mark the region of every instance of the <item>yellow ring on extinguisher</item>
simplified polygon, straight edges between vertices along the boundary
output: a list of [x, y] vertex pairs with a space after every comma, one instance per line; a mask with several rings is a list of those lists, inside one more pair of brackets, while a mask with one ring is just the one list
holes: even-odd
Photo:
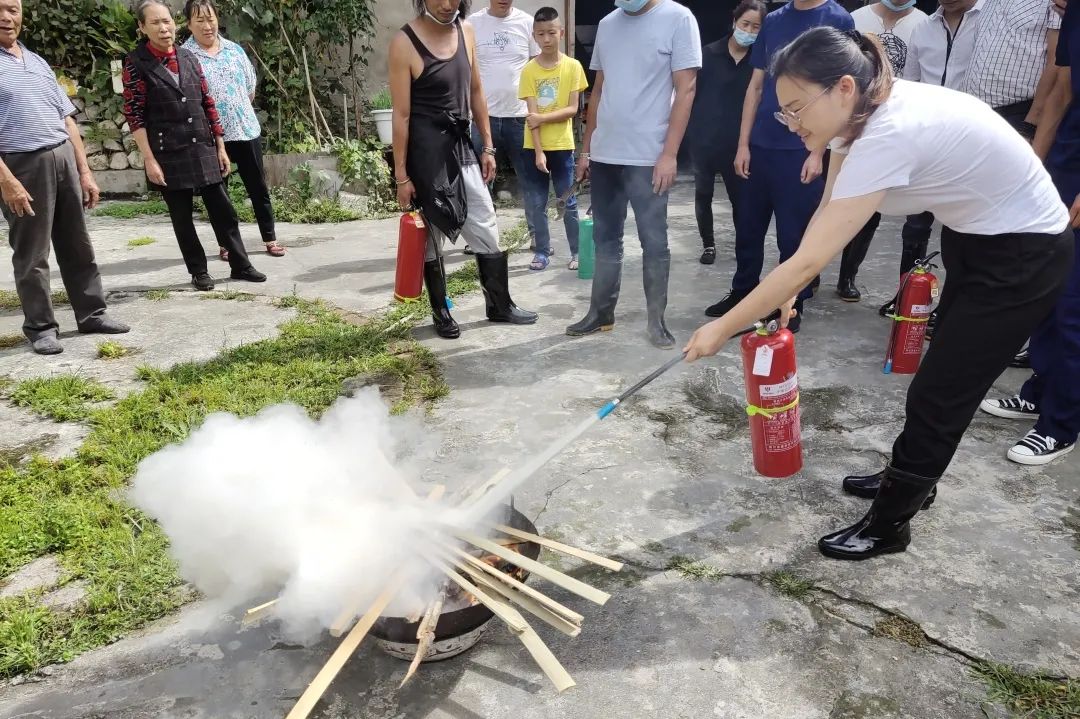
[[756, 415], [760, 415], [766, 419], [772, 419], [775, 414], [779, 414], [793, 409], [799, 405], [800, 397], [797, 393], [795, 399], [790, 403], [784, 406], [766, 409], [753, 405], [746, 406], [746, 412], [748, 416], [752, 417]]
[[928, 316], [924, 318], [915, 318], [897, 315], [888, 315], [888, 318], [894, 321], [899, 322], [926, 323], [929, 321], [930, 317]]

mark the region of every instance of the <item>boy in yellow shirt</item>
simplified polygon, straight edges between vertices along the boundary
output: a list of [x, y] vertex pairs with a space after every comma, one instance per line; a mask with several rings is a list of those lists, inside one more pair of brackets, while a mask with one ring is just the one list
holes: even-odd
[[[523, 181], [526, 213], [535, 231], [535, 255], [529, 269], [546, 270], [552, 250], [547, 215], [550, 186], [554, 186], [556, 196], [561, 196], [571, 188], [575, 179], [575, 142], [571, 121], [579, 109], [579, 93], [589, 87], [584, 70], [578, 61], [563, 54], [559, 49], [565, 32], [559, 14], [554, 8], [543, 7], [534, 16], [534, 37], [541, 50], [540, 55], [530, 60], [522, 71], [518, 96], [528, 104], [527, 129], [524, 140], [525, 166]], [[576, 197], [571, 197], [566, 205], [564, 223], [571, 254], [569, 269], [577, 270], [579, 230]]]

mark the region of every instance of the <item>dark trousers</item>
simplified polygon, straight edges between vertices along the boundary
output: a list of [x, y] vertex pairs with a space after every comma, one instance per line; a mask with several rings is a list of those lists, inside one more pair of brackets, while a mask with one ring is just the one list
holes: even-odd
[[[545, 151], [548, 172], [544, 173], [535, 167], [535, 150], [522, 150], [523, 186], [526, 216], [534, 229], [536, 253], [547, 253], [551, 243], [547, 211], [552, 186], [557, 197], [563, 196], [574, 185], [576, 168], [574, 150]], [[563, 222], [571, 255], [577, 255], [579, 248], [579, 218], [577, 196], [571, 196], [566, 202]]]
[[[1041, 412], [1034, 428], [1039, 434], [1052, 437], [1061, 442], [1075, 442], [1080, 434], [1080, 231], [1073, 230], [1073, 238], [1076, 254], [1065, 290], [1053, 311], [1031, 336], [1029, 347], [1033, 375], [1021, 389], [1021, 397], [1037, 406]], [[1080, 191], [1080, 174], [1051, 169], [1052, 175], [1063, 201], [1070, 207]]]
[[1029, 141], [1033, 139], [1034, 135], [1032, 126], [1024, 121], [1030, 111], [1033, 103], [1031, 100], [1028, 100], [1008, 105], [994, 108], [995, 111], [1001, 116], [1015, 129], [1024, 137]]
[[[926, 256], [935, 216], [930, 211], [907, 216], [902, 232], [903, 245], [900, 268], [900, 275], [909, 271], [914, 267], [916, 261]], [[871, 244], [879, 225], [881, 217], [880, 213], [875, 213], [867, 223], [844, 249], [841, 262], [840, 275], [841, 282], [848, 278], [854, 280]]]
[[1035, 328], [1050, 314], [1061, 295], [1073, 264], [1074, 245], [1071, 231], [1057, 235], [1017, 234], [986, 236], [962, 234], [945, 228], [942, 233], [942, 260], [948, 274], [939, 306], [939, 323], [934, 338], [907, 392], [905, 426], [893, 446], [892, 464], [898, 469], [932, 479], [942, 476], [949, 464], [959, 443], [982, 399]]
[[733, 224], [738, 225], [738, 196], [746, 182], [734, 172], [734, 152], [724, 151], [712, 154], [703, 152], [695, 153], [693, 158], [695, 187], [695, 212], [698, 229], [704, 248], [715, 247], [714, 220], [712, 207], [717, 173], [721, 176], [726, 194], [732, 209]]
[[69, 142], [54, 148], [35, 152], [6, 154], [1, 158], [33, 199], [32, 208], [35, 214], [18, 217], [3, 204], [3, 212], [8, 224], [15, 283], [24, 315], [23, 331], [31, 342], [49, 334], [56, 335], [59, 327], [54, 314], [50, 294], [50, 246], [54, 249], [59, 270], [79, 327], [91, 319], [103, 315], [106, 308], [104, 293], [90, 238], [85, 225], [82, 191], [73, 148]]
[[593, 210], [595, 254], [597, 262], [622, 263], [624, 249], [623, 240], [628, 204], [633, 208], [644, 261], [670, 261], [667, 230], [668, 193], [658, 194], [653, 192], [653, 167], [611, 165], [593, 161], [590, 165]]
[[237, 165], [237, 169], [251, 202], [263, 241], [267, 243], [276, 241], [275, 223], [270, 193], [265, 177], [261, 144], [261, 137], [248, 141], [233, 141], [224, 143], [226, 151], [231, 161]]
[[[201, 188], [200, 193], [219, 245], [229, 251], [229, 264], [233, 270], [243, 270], [251, 265], [240, 235], [237, 216], [222, 182]], [[168, 207], [173, 229], [189, 273], [193, 275], [207, 272], [206, 256], [195, 228], [193, 216], [193, 199], [195, 190], [189, 189], [174, 190], [162, 189], [162, 196]]]
[[[524, 117], [489, 117], [493, 145], [498, 153], [497, 159], [505, 158], [511, 165], [518, 180], [519, 188], [523, 196], [526, 168], [522, 152], [524, 141], [526, 126]], [[479, 132], [474, 124], [471, 131], [473, 145], [479, 158], [483, 148]], [[526, 220], [530, 236], [535, 236], [535, 228], [531, 219], [527, 215]]]
[[[747, 293], [755, 288], [760, 280], [764, 259], [764, 243], [771, 219], [775, 214], [777, 242], [781, 263], [794, 254], [819, 203], [824, 189], [824, 177], [820, 176], [808, 184], [800, 182], [801, 171], [808, 154], [806, 150], [778, 150], [752, 147], [750, 174], [739, 195], [739, 215], [736, 225], [736, 253], [737, 267], [732, 283], [732, 291]], [[810, 298], [811, 292], [808, 286], [799, 294], [800, 299]]]

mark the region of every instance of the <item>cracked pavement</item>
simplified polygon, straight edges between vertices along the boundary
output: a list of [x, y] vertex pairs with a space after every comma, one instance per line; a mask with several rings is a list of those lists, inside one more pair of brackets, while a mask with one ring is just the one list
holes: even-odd
[[[900, 249], [899, 223], [885, 220], [859, 277], [864, 301], [845, 305], [835, 295], [836, 263], [826, 271], [797, 339], [803, 405], [804, 470], [789, 480], [764, 479], [753, 474], [742, 397], [742, 365], [733, 345], [711, 360], [669, 372], [579, 440], [518, 491], [514, 503], [548, 536], [627, 561], [617, 575], [549, 554], [546, 561], [614, 595], [600, 608], [553, 589], [549, 594], [585, 615], [584, 631], [574, 640], [534, 623], [579, 686], [557, 695], [519, 642], [501, 625], [461, 658], [424, 666], [406, 689], [396, 689], [407, 666], [366, 642], [333, 684], [315, 715], [321, 719], [425, 717], [459, 719], [622, 717], [669, 719], [980, 719], [1006, 716], [970, 673], [972, 662], [984, 659], [1076, 678], [1080, 666], [1080, 453], [1045, 468], [1021, 468], [1005, 460], [1005, 450], [1029, 428], [997, 418], [977, 416], [940, 488], [939, 500], [912, 523], [913, 543], [907, 552], [860, 563], [835, 562], [816, 553], [816, 538], [859, 517], [869, 504], [839, 491], [843, 474], [880, 468], [902, 423], [906, 378], [879, 370], [888, 328], [875, 309], [894, 293]], [[516, 302], [543, 315], [538, 325], [523, 328], [487, 325], [478, 294], [457, 303], [462, 340], [444, 343], [423, 325], [417, 333], [439, 356], [452, 392], [427, 419], [442, 444], [426, 478], [460, 486], [516, 465], [671, 356], [645, 342], [640, 253], [632, 220], [627, 225], [623, 290], [615, 331], [579, 340], [562, 332], [586, 310], [590, 285], [564, 269], [567, 256], [561, 228], [554, 229], [557, 252], [547, 272], [529, 273], [526, 253], [513, 256], [511, 280]], [[241, 630], [236, 609], [197, 604], [140, 634], [79, 658], [40, 682], [0, 688], [0, 716], [28, 719], [282, 717], [338, 643], [328, 637], [308, 648], [281, 644], [273, 621]], [[394, 222], [303, 229], [303, 237], [327, 231], [336, 238], [295, 247], [266, 290], [317, 296], [363, 312], [386, 302], [393, 269]], [[729, 212], [717, 192], [718, 263], [700, 266], [691, 183], [681, 182], [674, 191], [670, 215], [673, 254], [669, 326], [682, 341], [704, 320], [702, 310], [726, 292], [734, 264]], [[695, 580], [667, 567], [677, 554], [707, 564], [717, 578]], [[805, 597], [790, 598], [766, 580], [781, 571], [813, 584]], [[889, 626], [927, 637], [918, 647], [883, 634]], [[1011, 395], [1026, 375], [1009, 369], [996, 388]], [[456, 250], [448, 255], [451, 269], [463, 260]]]

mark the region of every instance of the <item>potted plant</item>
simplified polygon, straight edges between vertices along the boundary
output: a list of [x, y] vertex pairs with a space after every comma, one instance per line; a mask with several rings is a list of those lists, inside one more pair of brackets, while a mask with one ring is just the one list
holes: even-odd
[[392, 130], [392, 102], [389, 88], [384, 88], [371, 98], [371, 116], [376, 126], [380, 142], [391, 145], [393, 139]]

